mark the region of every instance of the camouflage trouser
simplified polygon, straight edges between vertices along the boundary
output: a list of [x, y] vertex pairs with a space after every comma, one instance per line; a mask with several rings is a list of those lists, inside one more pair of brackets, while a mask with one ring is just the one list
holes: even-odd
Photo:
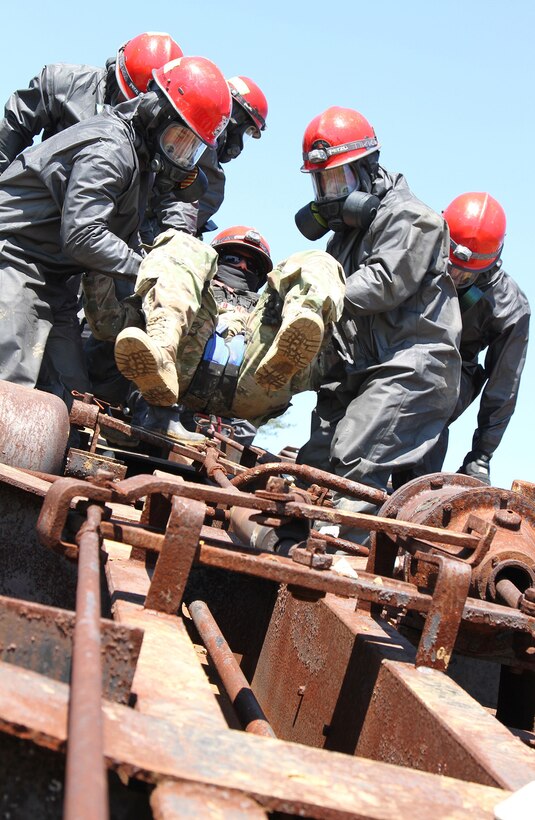
[[[318, 379], [322, 356], [322, 350], [311, 364], [300, 371], [281, 389], [266, 389], [256, 383], [254, 376], [258, 367], [273, 343], [285, 315], [306, 307], [322, 316], [326, 329], [341, 316], [345, 291], [345, 276], [342, 268], [332, 256], [322, 251], [297, 252], [281, 263], [269, 274], [267, 287], [247, 320], [246, 333], [247, 344], [232, 408], [234, 414], [248, 419], [258, 426], [287, 408], [294, 394], [315, 388]], [[324, 346], [328, 344], [330, 334], [326, 331]], [[271, 307], [275, 301], [274, 316]]]
[[[219, 415], [245, 418], [257, 425], [285, 410], [294, 394], [314, 387], [321, 354], [308, 366], [296, 374], [284, 388], [276, 390], [263, 389], [253, 380], [256, 369], [273, 343], [285, 313], [301, 307], [308, 308], [321, 315], [327, 327], [341, 317], [345, 289], [345, 277], [341, 267], [332, 256], [322, 251], [307, 251], [294, 254], [280, 264], [269, 274], [267, 287], [252, 312], [248, 314], [239, 308], [226, 310], [224, 316], [228, 334], [244, 333], [247, 342], [233, 402], [230, 408], [214, 401], [204, 410]], [[189, 235], [172, 229], [161, 234], [141, 264], [136, 285], [136, 296], [140, 298], [148, 332], [156, 322], [178, 342], [177, 367], [179, 378], [180, 401], [194, 409], [199, 409], [198, 401], [188, 396], [187, 390], [201, 360], [206, 344], [217, 327], [219, 312], [210, 284], [217, 269], [217, 254], [214, 249]], [[90, 306], [98, 314], [98, 309], [107, 316], [107, 325], [113, 329], [113, 336], [129, 323], [128, 317], [135, 314], [131, 311], [124, 311], [119, 315], [110, 304], [99, 308], [94, 298]]]
[[[231, 334], [244, 333], [247, 341], [234, 399], [230, 407], [215, 402], [216, 397], [204, 410], [218, 415], [245, 418], [257, 426], [287, 409], [293, 395], [314, 387], [321, 354], [307, 367], [298, 372], [287, 385], [277, 390], [268, 390], [258, 385], [254, 378], [255, 372], [274, 341], [285, 313], [301, 307], [310, 309], [323, 317], [326, 327], [340, 318], [345, 291], [345, 276], [341, 267], [329, 254], [319, 251], [307, 251], [294, 254], [280, 264], [269, 274], [267, 287], [251, 313], [231, 309], [225, 312], [224, 318]], [[217, 315], [213, 313], [213, 300], [210, 290], [205, 295], [193, 329], [185, 339], [180, 355], [180, 401], [199, 410], [199, 404], [186, 392], [200, 360], [205, 345], [216, 326]]]

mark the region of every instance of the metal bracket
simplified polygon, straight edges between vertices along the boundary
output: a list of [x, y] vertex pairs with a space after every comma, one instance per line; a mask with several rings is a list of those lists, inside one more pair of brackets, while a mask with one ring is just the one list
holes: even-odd
[[180, 606], [193, 561], [199, 545], [200, 535], [206, 512], [206, 506], [203, 502], [172, 496], [171, 509], [160, 554], [153, 575], [150, 587], [145, 600], [145, 608], [153, 609], [171, 614], [175, 614]]
[[440, 555], [420, 553], [415, 556], [419, 560], [438, 566], [438, 573], [429, 610], [426, 614], [425, 624], [418, 647], [416, 658], [416, 667], [424, 666], [446, 671], [452, 654], [459, 629], [471, 581], [471, 568], [466, 562]]
[[108, 487], [65, 477], [57, 480], [50, 488], [45, 496], [36, 527], [37, 533], [40, 543], [44, 546], [59, 552], [70, 558], [76, 558], [78, 554], [78, 548], [73, 544], [62, 540], [63, 531], [73, 499], [77, 497], [97, 502], [111, 501], [113, 491]]

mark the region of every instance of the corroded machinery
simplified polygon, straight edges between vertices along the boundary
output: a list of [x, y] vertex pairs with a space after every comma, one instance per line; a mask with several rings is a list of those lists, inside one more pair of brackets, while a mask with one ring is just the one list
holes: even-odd
[[[275, 456], [211, 430], [207, 444], [193, 448], [129, 426], [123, 418], [86, 398], [74, 402], [70, 415], [55, 398], [0, 383], [0, 545], [3, 569], [0, 590], [0, 783], [5, 817], [131, 818], [308, 816], [336, 818], [507, 817], [508, 806], [534, 778], [535, 507], [533, 485], [518, 481], [511, 490], [491, 488], [461, 475], [438, 474], [413, 481], [391, 495], [293, 463], [291, 451]], [[314, 530], [316, 519], [367, 528], [371, 533], [369, 550]], [[382, 505], [377, 516], [338, 511], [328, 502], [333, 489]]]

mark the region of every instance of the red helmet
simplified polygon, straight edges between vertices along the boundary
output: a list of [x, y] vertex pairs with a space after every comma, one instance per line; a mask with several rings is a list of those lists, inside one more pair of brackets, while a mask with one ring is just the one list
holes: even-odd
[[498, 202], [486, 192], [469, 192], [459, 196], [450, 203], [443, 213], [450, 231], [450, 259], [452, 276], [457, 286], [464, 287], [474, 282], [479, 273], [486, 271], [493, 267], [499, 259], [503, 246], [506, 229], [506, 219], [504, 210]]
[[145, 93], [149, 82], [152, 78], [153, 70], [172, 60], [183, 56], [182, 50], [169, 34], [156, 32], [146, 32], [133, 38], [120, 47], [117, 53], [115, 69], [117, 82], [122, 93], [126, 99], [133, 99], [141, 93]]
[[255, 228], [239, 225], [224, 229], [212, 240], [211, 245], [219, 252], [224, 245], [226, 250], [230, 250], [232, 246], [240, 248], [245, 248], [252, 253], [259, 262], [261, 266], [260, 270], [266, 276], [273, 268], [269, 245], [265, 239]]
[[157, 84], [177, 112], [189, 128], [208, 146], [215, 147], [218, 137], [225, 129], [229, 121], [232, 103], [229, 88], [223, 75], [214, 63], [203, 57], [182, 57], [153, 70], [153, 76]]
[[373, 128], [367, 120], [358, 112], [352, 109], [334, 106], [329, 108], [321, 114], [315, 117], [306, 128], [303, 140], [303, 155], [304, 163], [300, 171], [307, 172], [319, 171], [340, 166], [362, 158], [379, 149], [379, 145]]
[[249, 78], [242, 76], [236, 76], [227, 80], [233, 100], [237, 102], [245, 111], [253, 121], [258, 129], [253, 133], [253, 137], [258, 139], [261, 135], [261, 131], [265, 130], [268, 110], [268, 104], [265, 96], [257, 84]]

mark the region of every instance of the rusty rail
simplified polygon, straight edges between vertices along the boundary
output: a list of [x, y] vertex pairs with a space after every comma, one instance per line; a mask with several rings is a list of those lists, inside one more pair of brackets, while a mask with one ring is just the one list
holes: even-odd
[[64, 813], [66, 820], [108, 820], [107, 778], [103, 748], [102, 675], [100, 637], [100, 525], [103, 511], [101, 507], [91, 504], [87, 510], [87, 519], [77, 534], [77, 542], [79, 550], [76, 598], [76, 620], [74, 632], [69, 708]]
[[230, 648], [205, 602], [198, 600], [188, 604], [188, 610], [203, 641], [212, 662], [235, 709], [237, 715], [245, 731], [255, 734], [271, 737], [275, 737], [275, 733], [266, 718], [248, 682], [238, 664]]

